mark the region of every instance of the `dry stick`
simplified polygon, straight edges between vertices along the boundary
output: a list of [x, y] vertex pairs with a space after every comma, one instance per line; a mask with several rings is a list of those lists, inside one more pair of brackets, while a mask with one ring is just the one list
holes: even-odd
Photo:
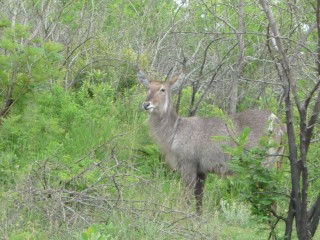
[[78, 48], [79, 48], [84, 44], [91, 39], [95, 38], [94, 37], [90, 37], [86, 39], [75, 47], [69, 54], [65, 59], [63, 63], [60, 68], [60, 70], [64, 67], [68, 60]]
[[215, 42], [223, 38], [219, 38], [211, 41], [209, 43], [205, 49], [202, 64], [200, 68], [198, 79], [197, 81], [192, 82], [192, 94], [190, 102], [189, 112], [189, 116], [193, 116], [195, 114], [195, 110], [194, 112], [193, 108], [195, 101], [195, 97], [197, 92], [199, 88], [200, 80], [203, 74], [203, 71], [207, 58], [208, 51], [211, 45]]
[[76, 164], [80, 162], [85, 159], [85, 158], [89, 156], [94, 152], [104, 146], [109, 144], [117, 138], [121, 137], [128, 134], [130, 132], [126, 132], [126, 133], [119, 134], [112, 137], [112, 138], [105, 142], [101, 144], [97, 147], [93, 149], [88, 153], [86, 154], [75, 162]]
[[204, 99], [207, 94], [208, 94], [209, 90], [215, 79], [215, 78], [219, 71], [222, 66], [224, 65], [225, 61], [224, 61], [227, 57], [238, 44], [237, 42], [234, 46], [232, 46], [220, 62], [218, 66], [216, 67], [215, 72], [212, 77], [211, 80], [208, 85], [204, 92], [197, 103], [195, 108], [192, 111], [192, 115], [193, 117], [196, 113], [200, 105]]
[[80, 177], [86, 173], [90, 171], [101, 164], [104, 161], [100, 161], [97, 163], [95, 162], [91, 164], [88, 168], [85, 169], [81, 172], [75, 176], [74, 176], [70, 179], [65, 182], [64, 183], [64, 187], [71, 182], [76, 179]]
[[[84, 70], [88, 67], [95, 63], [105, 62], [106, 61], [110, 61], [112, 60], [129, 64], [133, 64], [129, 61], [116, 58], [103, 58], [99, 59], [93, 60], [86, 64], [78, 71], [76, 75], [68, 86], [67, 86], [68, 88], [73, 86], [77, 80], [77, 79]], [[119, 67], [112, 64], [105, 64], [102, 66], [115, 67], [113, 68]]]
[[234, 69], [232, 66], [232, 78], [230, 96], [229, 113], [234, 114], [235, 114], [239, 96], [238, 97], [239, 87], [239, 80], [241, 76], [244, 67], [246, 63], [244, 60], [245, 50], [245, 46], [244, 37], [242, 33], [240, 32], [245, 32], [245, 24], [244, 20], [245, 16], [244, 11], [244, 0], [239, 0], [238, 11], [238, 25], [237, 36], [239, 48], [239, 54], [237, 63], [236, 63]]

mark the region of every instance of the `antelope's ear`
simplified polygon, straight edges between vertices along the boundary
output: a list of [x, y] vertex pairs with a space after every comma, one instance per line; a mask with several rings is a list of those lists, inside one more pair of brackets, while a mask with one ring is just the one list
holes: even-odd
[[181, 74], [177, 76], [170, 80], [171, 89], [173, 92], [177, 92], [182, 84], [185, 78], [185, 74], [183, 73], [179, 73]]
[[148, 88], [149, 86], [149, 79], [148, 79], [143, 71], [139, 70], [137, 74], [137, 77], [140, 83], [141, 83], [146, 87]]

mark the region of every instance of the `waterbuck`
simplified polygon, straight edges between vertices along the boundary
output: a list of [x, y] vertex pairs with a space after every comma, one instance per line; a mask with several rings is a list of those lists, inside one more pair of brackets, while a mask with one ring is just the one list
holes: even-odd
[[275, 115], [268, 111], [260, 110], [249, 110], [229, 116], [233, 123], [234, 129], [231, 131], [227, 125], [226, 121], [221, 118], [183, 117], [178, 116], [172, 102], [172, 94], [179, 89], [185, 76], [182, 74], [168, 82], [150, 80], [141, 70], [137, 75], [140, 82], [149, 89], [146, 100], [143, 104], [143, 109], [149, 112], [149, 118], [148, 123], [153, 137], [165, 154], [165, 160], [172, 168], [180, 172], [183, 178], [186, 190], [194, 192], [196, 200], [196, 208], [198, 213], [201, 213], [203, 193], [205, 180], [208, 173], [214, 173], [222, 175], [227, 175], [232, 173], [226, 162], [232, 158], [224, 152], [222, 144], [227, 144], [235, 147], [235, 142], [221, 142], [212, 140], [212, 136], [224, 136], [233, 139], [248, 126], [251, 131], [248, 139], [247, 148], [258, 146], [261, 138], [266, 135], [274, 141], [276, 147], [268, 149], [269, 156], [263, 164], [270, 167], [277, 161], [277, 158], [283, 154], [284, 148], [281, 144], [281, 139], [285, 131], [281, 126], [279, 120]]

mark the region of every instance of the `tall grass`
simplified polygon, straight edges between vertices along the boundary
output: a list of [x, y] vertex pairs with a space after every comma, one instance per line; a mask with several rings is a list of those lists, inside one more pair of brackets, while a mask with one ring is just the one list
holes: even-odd
[[[106, 83], [91, 85], [86, 83], [76, 91], [66, 91], [58, 85], [39, 91], [29, 98], [27, 107], [15, 110], [4, 121], [0, 130], [1, 142], [0, 181], [1, 185], [0, 196], [0, 235], [7, 239], [196, 239], [267, 239], [268, 229], [260, 230], [262, 226], [251, 217], [248, 205], [240, 200], [241, 185], [237, 185], [233, 180], [210, 176], [206, 186], [204, 216], [197, 216], [193, 205], [187, 204], [182, 182], [179, 175], [167, 167], [158, 148], [149, 137], [146, 121], [147, 117], [140, 107], [144, 96], [135, 87], [126, 90], [114, 97], [114, 89]], [[89, 87], [92, 94], [88, 93]]]

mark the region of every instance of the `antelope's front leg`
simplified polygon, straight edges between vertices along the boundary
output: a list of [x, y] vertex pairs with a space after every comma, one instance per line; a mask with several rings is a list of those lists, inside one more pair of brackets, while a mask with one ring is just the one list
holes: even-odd
[[190, 205], [190, 196], [194, 194], [196, 201], [196, 207], [197, 213], [201, 214], [202, 202], [204, 185], [205, 175], [203, 174], [197, 174], [196, 168], [195, 168], [191, 166], [185, 166], [185, 167], [182, 171], [182, 176], [184, 181], [185, 187], [185, 193], [187, 196], [187, 200]]

